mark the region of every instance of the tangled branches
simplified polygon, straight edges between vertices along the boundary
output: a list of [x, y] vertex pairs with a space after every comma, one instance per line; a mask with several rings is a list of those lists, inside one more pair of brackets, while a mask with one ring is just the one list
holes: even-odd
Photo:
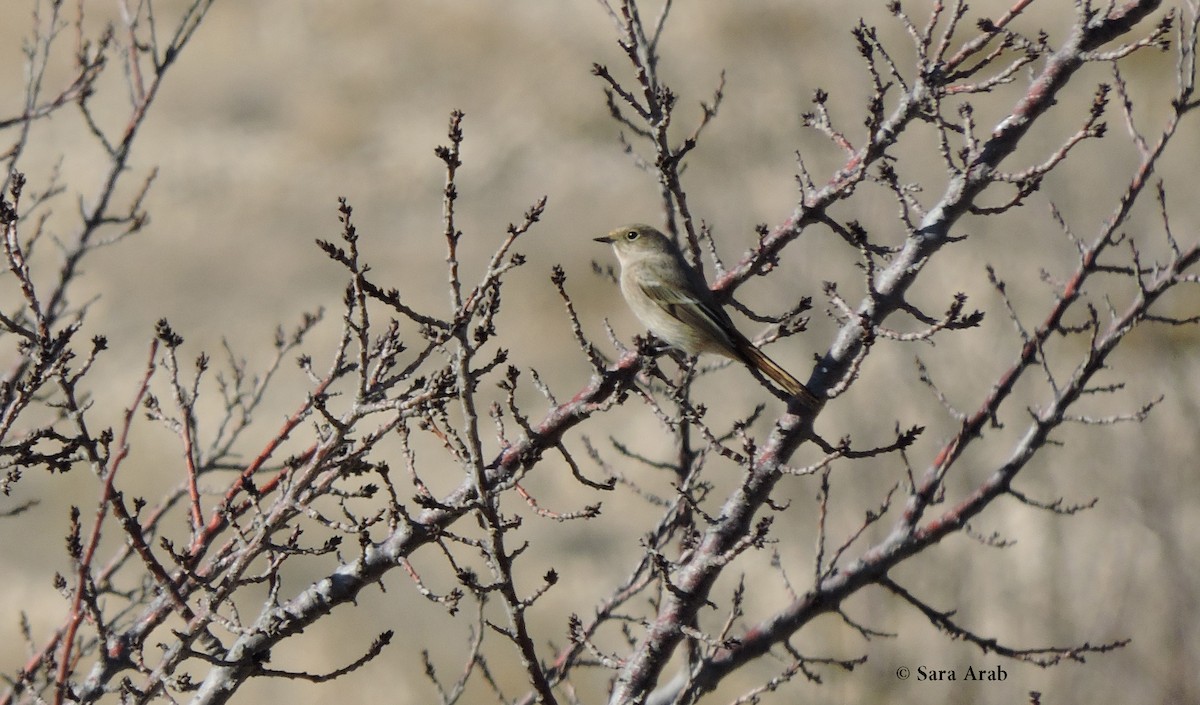
[[[88, 308], [76, 302], [80, 265], [94, 251], [146, 228], [145, 198], [153, 171], [119, 208], [131, 147], [167, 73], [192, 39], [212, 2], [196, 0], [183, 12], [165, 45], [150, 2], [126, 13], [124, 28], [85, 41], [80, 20], [72, 79], [52, 96], [41, 88], [45, 59], [62, 35], [61, 3], [34, 35], [24, 108], [0, 126], [14, 131], [0, 216], [13, 299], [0, 314], [9, 367], [0, 386], [0, 491], [13, 496], [30, 470], [91, 475], [97, 506], [71, 510], [66, 542], [69, 567], [53, 579], [66, 607], [58, 626], [45, 635], [23, 628], [30, 657], [9, 675], [3, 702], [227, 701], [253, 678], [326, 682], [372, 666], [398, 642], [396, 629], [379, 629], [343, 662], [317, 672], [272, 664], [271, 653], [392, 575], [403, 578], [403, 596], [422, 598], [470, 627], [460, 668], [448, 679], [426, 649], [421, 666], [443, 704], [494, 696], [500, 702], [696, 703], [771, 653], [783, 664], [736, 700], [750, 703], [790, 682], [861, 668], [870, 653], [806, 653], [796, 644], [819, 616], [833, 615], [865, 642], [886, 632], [853, 618], [845, 603], [863, 593], [890, 599], [951, 638], [1007, 658], [1045, 667], [1119, 649], [1124, 638], [1022, 647], [969, 625], [914, 587], [900, 567], [959, 533], [1002, 548], [1005, 538], [977, 536], [969, 523], [1004, 501], [1067, 517], [1095, 504], [1037, 500], [1013, 484], [1068, 426], [1145, 421], [1158, 400], [1097, 414], [1085, 402], [1110, 397], [1124, 404], [1123, 383], [1106, 377], [1133, 332], [1146, 325], [1195, 326], [1200, 315], [1163, 306], [1164, 299], [1197, 284], [1200, 241], [1171, 227], [1167, 185], [1152, 176], [1199, 104], [1194, 94], [1198, 8], [1161, 12], [1155, 0], [1077, 7], [1072, 25], [1059, 43], [1014, 29], [1030, 2], [970, 25], [966, 3], [938, 4], [920, 21], [895, 1], [887, 7], [909, 42], [910, 63], [864, 21], [852, 33], [870, 85], [859, 128], [838, 125], [830, 93], [819, 89], [803, 122], [842, 155], [839, 166], [820, 176], [800, 157], [797, 201], [736, 260], [721, 261], [721, 242], [689, 199], [684, 172], [726, 99], [725, 75], [686, 128], [680, 99], [659, 73], [672, 2], [647, 24], [634, 0], [603, 1], [627, 67], [592, 66], [626, 151], [660, 194], [665, 226], [722, 301], [766, 327], [759, 342], [775, 345], [806, 329], [812, 302], [805, 296], [764, 314], [737, 301], [739, 289], [759, 276], [786, 276], [786, 256], [827, 232], [857, 260], [857, 273], [832, 272], [823, 292], [834, 330], [806, 383], [832, 401], [821, 410], [756, 408], [731, 423], [715, 421], [693, 385], [722, 369], [670, 358], [651, 340], [594, 342], [572, 296], [571, 265], [554, 266], [546, 292], [558, 296], [589, 375], [563, 394], [510, 352], [504, 317], [512, 279], [530, 270], [522, 251], [537, 231], [548, 200], [540, 197], [490, 245], [460, 223], [465, 116], [452, 112], [445, 144], [434, 151], [443, 171], [441, 232], [424, 236], [444, 264], [445, 307], [429, 307], [407, 287], [377, 276], [369, 264], [372, 236], [360, 232], [348, 200], [339, 200], [340, 233], [316, 244], [345, 282], [331, 351], [307, 353], [312, 331], [335, 317], [319, 311], [276, 333], [272, 358], [256, 373], [230, 349], [219, 363], [202, 352], [188, 365], [186, 334], [161, 320], [128, 399], [93, 398], [93, 366], [109, 345], [103, 336], [78, 340]], [[1008, 361], [967, 406], [937, 381], [948, 370], [917, 360], [917, 375], [954, 430], [924, 448], [926, 422], [895, 422], [891, 439], [867, 443], [852, 423], [832, 442], [815, 428], [862, 392], [864, 374], [908, 343], [952, 345], [991, 317], [961, 292], [941, 290], [940, 311], [913, 303], [915, 288], [948, 253], [978, 241], [961, 230], [966, 217], [1003, 218], [1033, 199], [1082, 146], [1105, 137], [1114, 111], [1124, 123], [1137, 161], [1109, 210], [1082, 236], [1055, 207], [1050, 218], [1074, 257], [1067, 271], [1043, 276], [1049, 290], [1033, 312], [1013, 298], [1003, 267], [988, 265], [981, 273], [1016, 335], [991, 343]], [[46, 278], [30, 262], [60, 183], [31, 187], [19, 170], [33, 123], [70, 106], [80, 110], [109, 167], [61, 250], [56, 278]], [[627, 552], [604, 559], [602, 599], [576, 602], [552, 632], [533, 616], [550, 595], [573, 595], [586, 579], [544, 566], [555, 532], [535, 533], [528, 525], [597, 524], [619, 502], [643, 503], [654, 511]], [[1171, 47], [1178, 55], [1175, 89], [1164, 122], [1152, 133], [1139, 129], [1121, 63], [1141, 51]], [[125, 475], [137, 427], [167, 428], [179, 448], [172, 489], [154, 500], [134, 496]], [[832, 498], [849, 469], [866, 464], [890, 468], [889, 489], [864, 503], [852, 527], [833, 520]], [[594, 442], [586, 428], [638, 406], [650, 411], [672, 456], [642, 452], [622, 437]], [[88, 105], [109, 62], [123, 60], [132, 103], [123, 129], [107, 133]], [[789, 574], [781, 555], [796, 542], [776, 527], [801, 513], [817, 539], [806, 584]], [[264, 399], [293, 359], [305, 386], [278, 427], [263, 428]], [[843, 217], [839, 205], [883, 192], [897, 213], [886, 233]], [[531, 487], [535, 475], [560, 467], [584, 502], [552, 510]], [[1030, 133], [1060, 100], [1078, 113], [1077, 129], [1039, 152]], [[768, 553], [786, 597], [760, 599], [742, 568], [750, 556]], [[1112, 66], [1112, 77], [1085, 106], [1065, 100], [1065, 89], [1089, 63]], [[917, 178], [899, 153], [927, 129], [937, 176]], [[1158, 232], [1126, 232], [1135, 207], [1157, 197]], [[780, 498], [790, 482], [816, 496], [813, 517]], [[668, 474], [671, 493], [654, 492], [634, 469]], [[125, 410], [113, 429], [97, 422], [98, 403]], [[5, 520], [38, 508], [33, 498], [3, 507]], [[1008, 101], [999, 113], [972, 103], [985, 94]], [[1019, 398], [1036, 399], [1019, 422], [1011, 411]], [[519, 664], [505, 673], [490, 665], [499, 653]], [[967, 474], [967, 457], [996, 459]], [[737, 583], [728, 598], [717, 595], [721, 579]]]

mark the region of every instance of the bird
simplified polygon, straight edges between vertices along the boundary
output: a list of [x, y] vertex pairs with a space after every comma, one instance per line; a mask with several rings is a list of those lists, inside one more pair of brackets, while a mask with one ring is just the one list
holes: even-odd
[[670, 346], [691, 355], [713, 353], [739, 362], [773, 381], [785, 392], [809, 409], [818, 409], [824, 401], [771, 359], [736, 329], [730, 317], [716, 300], [702, 276], [685, 261], [676, 243], [651, 225], [629, 224], [615, 229], [594, 241], [611, 245], [620, 265], [620, 286], [624, 299], [639, 321]]

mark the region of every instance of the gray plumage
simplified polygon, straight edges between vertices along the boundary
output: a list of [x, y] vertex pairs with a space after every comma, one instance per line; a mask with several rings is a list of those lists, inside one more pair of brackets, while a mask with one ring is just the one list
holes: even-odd
[[770, 378], [786, 392], [811, 408], [820, 407], [820, 401], [811, 391], [757, 348], [735, 328], [729, 316], [715, 300], [701, 276], [687, 264], [675, 243], [655, 228], [641, 223], [620, 227], [595, 241], [611, 244], [621, 266], [620, 285], [624, 298], [638, 319], [656, 335], [672, 346], [692, 355], [705, 352], [717, 354], [740, 362]]

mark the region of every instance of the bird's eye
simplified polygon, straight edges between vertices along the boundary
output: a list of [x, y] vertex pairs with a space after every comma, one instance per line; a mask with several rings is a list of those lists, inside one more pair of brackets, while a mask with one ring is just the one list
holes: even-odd
[[629, 230], [625, 235], [626, 241], [633, 241], [638, 239], [639, 235], [638, 231], [634, 230]]

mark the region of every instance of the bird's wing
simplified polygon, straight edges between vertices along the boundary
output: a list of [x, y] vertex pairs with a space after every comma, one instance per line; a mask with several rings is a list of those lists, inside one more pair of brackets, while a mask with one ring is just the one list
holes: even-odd
[[731, 351], [733, 347], [733, 337], [737, 335], [724, 311], [709, 301], [702, 300], [690, 292], [684, 290], [680, 287], [675, 287], [640, 283], [640, 287], [647, 297], [676, 319], [709, 333], [713, 340], [722, 341]]
[[713, 352], [717, 352], [738, 360], [771, 379], [790, 395], [799, 399], [802, 405], [810, 409], [819, 409], [824, 402], [798, 380], [758, 349], [734, 327], [725, 311], [712, 302], [704, 300], [678, 286], [649, 285], [639, 282], [639, 287], [648, 298], [673, 317], [695, 328], [707, 331], [714, 344], [700, 348]]

